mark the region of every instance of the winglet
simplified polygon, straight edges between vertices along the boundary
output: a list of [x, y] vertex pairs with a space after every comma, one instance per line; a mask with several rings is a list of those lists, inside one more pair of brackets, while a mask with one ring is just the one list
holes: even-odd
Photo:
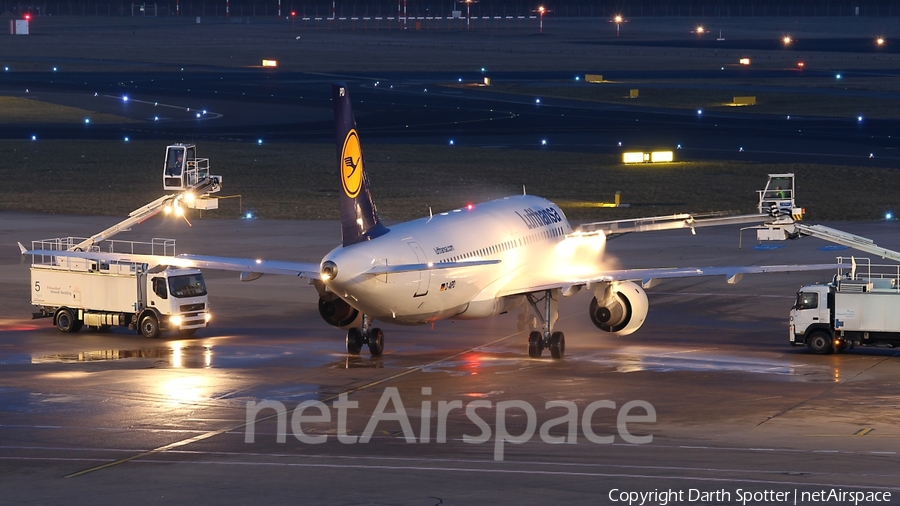
[[348, 89], [345, 83], [334, 83], [332, 93], [336, 134], [336, 146], [338, 169], [342, 189], [340, 197], [341, 207], [342, 243], [344, 247], [382, 235], [389, 230], [380, 222], [371, 194], [368, 180], [364, 165], [364, 159], [351, 107]]
[[18, 244], [20, 251], [21, 254], [24, 255], [26, 254], [27, 250], [22, 244], [21, 242], [16, 243]]

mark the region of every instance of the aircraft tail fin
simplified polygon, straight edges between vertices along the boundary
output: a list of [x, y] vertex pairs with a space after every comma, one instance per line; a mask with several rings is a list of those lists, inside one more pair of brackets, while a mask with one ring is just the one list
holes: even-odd
[[349, 98], [348, 88], [345, 83], [334, 83], [332, 93], [336, 133], [336, 147], [339, 177], [341, 178], [341, 192], [340, 199], [341, 207], [342, 241], [344, 247], [364, 241], [370, 240], [389, 231], [380, 221], [371, 194], [368, 180], [364, 165], [364, 159]]

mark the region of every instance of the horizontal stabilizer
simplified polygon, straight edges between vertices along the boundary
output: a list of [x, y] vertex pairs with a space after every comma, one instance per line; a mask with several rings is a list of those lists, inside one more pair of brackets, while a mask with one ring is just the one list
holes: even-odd
[[498, 264], [501, 260], [480, 260], [478, 261], [454, 262], [445, 262], [434, 264], [429, 263], [423, 264], [412, 264], [394, 265], [376, 266], [365, 273], [373, 275], [432, 270], [469, 267]]

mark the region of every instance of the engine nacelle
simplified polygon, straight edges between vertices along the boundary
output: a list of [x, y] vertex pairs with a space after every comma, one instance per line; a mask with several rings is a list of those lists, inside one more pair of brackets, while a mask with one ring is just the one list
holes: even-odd
[[649, 302], [645, 291], [637, 284], [633, 282], [615, 282], [600, 286], [594, 289], [595, 297], [591, 300], [589, 311], [592, 322], [600, 329], [618, 336], [625, 336], [631, 334], [640, 328], [644, 322], [649, 308]]
[[329, 324], [336, 327], [343, 327], [351, 324], [356, 320], [359, 315], [359, 311], [351, 306], [345, 301], [329, 291], [320, 296], [318, 303], [319, 312], [323, 319]]

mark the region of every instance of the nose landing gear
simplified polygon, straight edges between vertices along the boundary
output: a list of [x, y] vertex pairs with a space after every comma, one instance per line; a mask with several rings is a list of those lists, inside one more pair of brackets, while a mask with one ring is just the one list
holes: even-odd
[[384, 348], [384, 334], [381, 328], [371, 328], [371, 318], [364, 313], [362, 329], [354, 327], [349, 329], [346, 338], [346, 347], [348, 354], [355, 355], [359, 355], [363, 346], [367, 344], [371, 357], [378, 357], [382, 355]]

